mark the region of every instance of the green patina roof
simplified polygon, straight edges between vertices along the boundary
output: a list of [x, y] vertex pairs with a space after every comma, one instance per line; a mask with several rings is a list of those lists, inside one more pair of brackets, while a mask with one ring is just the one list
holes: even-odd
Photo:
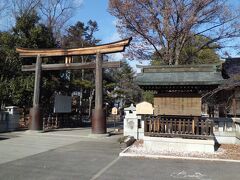
[[142, 67], [142, 73], [138, 74], [136, 78], [136, 80], [137, 84], [141, 86], [148, 85], [215, 85], [222, 84], [224, 80], [220, 71], [217, 70], [216, 65], [205, 65], [191, 66], [187, 65], [189, 66], [154, 66]]

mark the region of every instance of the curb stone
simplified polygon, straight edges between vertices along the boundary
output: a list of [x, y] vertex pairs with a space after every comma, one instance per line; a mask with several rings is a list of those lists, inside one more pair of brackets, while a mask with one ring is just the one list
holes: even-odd
[[231, 162], [240, 163], [240, 160], [225, 159], [213, 158], [205, 158], [189, 157], [183, 157], [162, 155], [158, 155], [144, 154], [137, 154], [127, 153], [127, 150], [132, 146], [130, 146], [128, 147], [121, 152], [119, 154], [120, 157], [136, 157], [134, 158], [139, 157], [140, 159], [140, 157], [156, 159], [173, 159], [190, 160], [195, 160], [208, 161], [212, 161], [227, 162]]

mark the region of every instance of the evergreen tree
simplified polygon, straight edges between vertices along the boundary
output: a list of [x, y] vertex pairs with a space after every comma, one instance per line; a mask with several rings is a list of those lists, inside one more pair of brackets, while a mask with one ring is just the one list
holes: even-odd
[[110, 96], [113, 97], [113, 101], [119, 103], [120, 106], [125, 107], [130, 106], [132, 102], [133, 104], [141, 101], [141, 90], [137, 84], [134, 81], [135, 74], [133, 70], [129, 64], [125, 61], [122, 64], [121, 68], [120, 68], [116, 70], [111, 70], [112, 76], [114, 81], [113, 82], [111, 85], [113, 89], [112, 90]]
[[32, 73], [22, 73], [21, 68], [22, 64], [29, 64], [33, 63], [36, 59], [28, 58], [30, 59], [21, 60], [15, 50], [16, 47], [35, 48], [46, 48], [55, 46], [55, 42], [51, 31], [42, 24], [39, 23], [39, 19], [40, 19], [35, 11], [32, 11], [27, 13], [23, 13], [16, 17], [16, 25], [9, 32], [0, 32], [0, 55], [1, 53], [0, 62], [1, 75], [0, 78], [0, 88], [1, 86], [0, 95], [0, 99], [1, 105], [16, 105], [22, 107], [31, 107], [32, 103], [33, 91], [34, 78]]

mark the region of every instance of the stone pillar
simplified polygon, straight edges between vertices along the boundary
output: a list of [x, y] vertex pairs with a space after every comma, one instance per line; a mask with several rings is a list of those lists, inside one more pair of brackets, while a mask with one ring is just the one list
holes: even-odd
[[33, 106], [30, 110], [30, 117], [29, 130], [42, 130], [42, 125], [40, 111], [39, 99], [40, 97], [40, 90], [41, 72], [41, 67], [42, 61], [40, 55], [38, 55], [37, 58], [36, 63], [35, 76], [34, 93], [33, 102]]
[[94, 112], [92, 118], [92, 133], [95, 134], [105, 134], [106, 132], [106, 122], [105, 113], [103, 110], [103, 97], [102, 74], [102, 55], [101, 53], [97, 53], [96, 58], [96, 65], [95, 90], [95, 107]]
[[132, 103], [131, 106], [127, 108], [124, 108], [124, 112], [125, 116], [124, 121], [124, 126], [123, 130], [124, 136], [132, 136], [136, 139], [138, 139], [138, 116], [136, 114], [136, 107], [132, 106], [134, 105]]

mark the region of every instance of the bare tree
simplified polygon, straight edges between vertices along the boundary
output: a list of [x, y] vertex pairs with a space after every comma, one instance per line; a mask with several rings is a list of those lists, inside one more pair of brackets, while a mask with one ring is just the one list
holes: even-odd
[[4, 19], [7, 17], [9, 12], [10, 8], [9, 4], [5, 1], [0, 1], [0, 18], [1, 26], [5, 25]]
[[78, 8], [79, 6], [71, 0], [41, 0], [40, 9], [41, 16], [46, 25], [52, 30], [55, 36], [58, 36], [64, 26], [68, 20], [72, 17], [73, 17], [73, 13], [74, 9]]
[[34, 11], [33, 10], [37, 12], [43, 24], [44, 24], [50, 29], [51, 29], [54, 34], [55, 37], [58, 38], [60, 37], [64, 26], [71, 17], [72, 19], [74, 10], [80, 7], [82, 2], [81, 0], [77, 1], [78, 0], [71, 1], [73, 0], [11, 0], [11, 6], [14, 17], [21, 16], [21, 14], [26, 13]]
[[11, 3], [11, 7], [13, 15], [16, 19], [17, 16], [20, 16], [24, 13], [30, 13], [34, 10], [38, 11], [37, 10], [40, 4], [41, 0], [12, 0]]
[[157, 54], [161, 59], [169, 64], [179, 64], [179, 58], [181, 53], [187, 42], [195, 36], [205, 36], [208, 40], [198, 46], [195, 53], [205, 48], [216, 48], [216, 42], [220, 48], [226, 47], [226, 41], [240, 36], [239, 27], [240, 29], [239, 11], [235, 10], [227, 4], [229, 0], [109, 0], [109, 10], [111, 14], [118, 18], [117, 28], [123, 37], [131, 36], [135, 37], [128, 54], [131, 58], [144, 59], [150, 59], [153, 53]]
[[2, 17], [6, 15], [7, 9], [8, 11], [10, 7], [9, 4], [5, 1], [1, 1], [0, 4], [0, 17]]

